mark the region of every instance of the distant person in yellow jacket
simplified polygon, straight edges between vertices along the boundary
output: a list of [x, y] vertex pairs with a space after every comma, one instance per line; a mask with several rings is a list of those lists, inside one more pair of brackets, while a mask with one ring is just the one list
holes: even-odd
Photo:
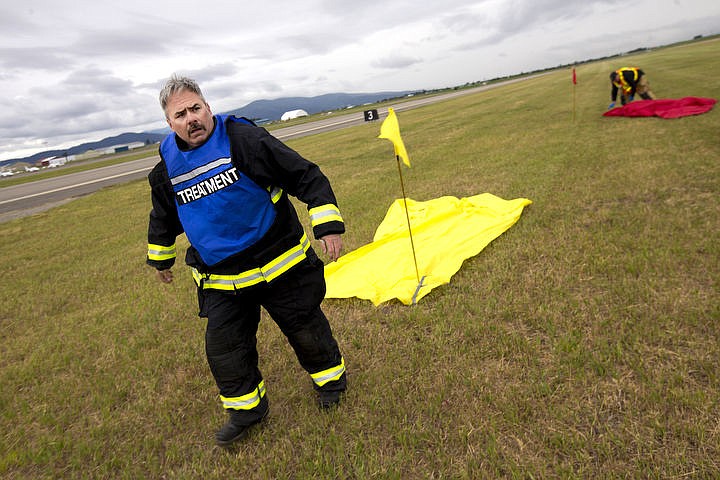
[[611, 94], [611, 102], [608, 109], [613, 109], [619, 92], [622, 105], [634, 100], [635, 93], [643, 99], [647, 100], [656, 98], [650, 89], [648, 80], [643, 70], [636, 67], [623, 67], [611, 73], [610, 78], [612, 87]]

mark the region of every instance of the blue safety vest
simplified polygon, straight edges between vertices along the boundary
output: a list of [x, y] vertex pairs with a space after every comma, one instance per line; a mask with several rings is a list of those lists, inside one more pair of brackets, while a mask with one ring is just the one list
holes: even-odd
[[232, 161], [230, 144], [225, 123], [229, 121], [251, 124], [246, 120], [226, 115], [215, 115], [216, 123], [213, 133], [203, 145], [194, 149], [184, 151], [179, 149], [174, 135], [168, 136], [161, 144], [160, 151], [165, 162], [173, 189], [179, 217], [189, 241], [198, 252], [206, 265], [213, 266], [259, 241], [272, 225], [276, 215], [270, 192], [259, 186], [243, 173], [237, 170]]

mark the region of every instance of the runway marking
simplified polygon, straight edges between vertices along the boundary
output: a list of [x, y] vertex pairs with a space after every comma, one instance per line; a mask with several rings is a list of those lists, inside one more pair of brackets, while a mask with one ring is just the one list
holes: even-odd
[[320, 126], [294, 132], [282, 134], [277, 135], [277, 138], [285, 138], [290, 136], [294, 136], [330, 127], [356, 121], [357, 119], [353, 117], [348, 119], [333, 123], [320, 125]]
[[153, 169], [151, 166], [139, 169], [93, 180], [58, 188], [52, 190], [36, 193], [2, 201], [0, 201], [0, 205], [14, 202], [45, 195], [75, 188], [121, 177]]

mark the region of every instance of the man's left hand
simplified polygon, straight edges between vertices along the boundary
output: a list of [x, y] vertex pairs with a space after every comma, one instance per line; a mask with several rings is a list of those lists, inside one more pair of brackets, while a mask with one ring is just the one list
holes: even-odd
[[342, 240], [340, 234], [330, 234], [318, 239], [321, 243], [323, 253], [328, 256], [329, 260], [332, 262], [336, 261], [339, 257], [342, 249]]

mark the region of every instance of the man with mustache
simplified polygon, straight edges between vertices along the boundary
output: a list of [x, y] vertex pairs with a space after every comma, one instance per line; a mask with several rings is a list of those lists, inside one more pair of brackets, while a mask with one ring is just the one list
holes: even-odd
[[267, 416], [269, 405], [263, 378], [258, 368], [256, 337], [262, 307], [266, 310], [288, 339], [301, 365], [310, 375], [320, 409], [336, 407], [346, 387], [345, 364], [327, 319], [320, 306], [325, 294], [324, 267], [311, 246], [288, 195], [294, 196], [307, 205], [314, 236], [329, 259], [334, 262], [340, 255], [344, 224], [328, 179], [318, 167], [247, 119], [213, 114], [195, 80], [173, 75], [160, 92], [160, 102], [172, 133], [160, 145], [161, 160], [149, 175], [152, 204], [149, 221], [147, 263], [156, 269], [159, 280], [164, 283], [172, 283], [176, 236], [185, 233], [190, 243], [185, 257], [197, 286], [200, 316], [207, 319], [205, 342], [208, 363], [220, 392], [220, 399], [230, 418], [215, 435], [217, 445], [228, 446], [246, 435], [249, 428]]

